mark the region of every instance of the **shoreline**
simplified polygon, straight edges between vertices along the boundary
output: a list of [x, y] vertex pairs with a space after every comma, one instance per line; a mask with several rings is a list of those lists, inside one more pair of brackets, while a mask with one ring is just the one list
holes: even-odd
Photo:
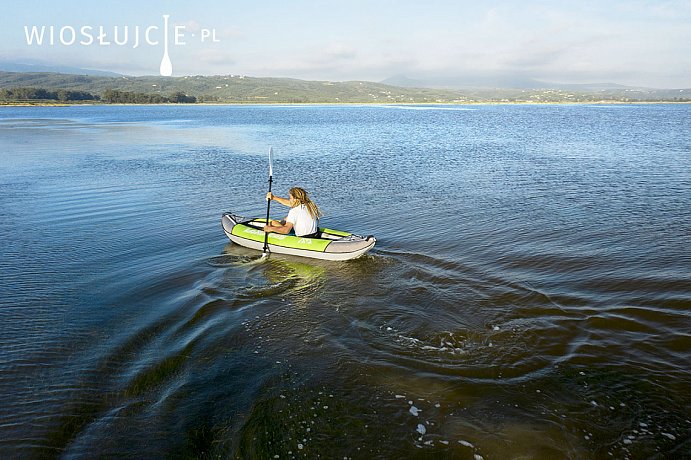
[[11, 102], [0, 101], [0, 107], [57, 107], [80, 106], [167, 106], [174, 107], [215, 106], [337, 106], [389, 106], [393, 105], [404, 106], [460, 106], [493, 105], [652, 105], [656, 104], [677, 105], [691, 104], [691, 101], [609, 101], [602, 101], [483, 101], [461, 102], [339, 102], [273, 102], [269, 101], [257, 102], [223, 102], [179, 103], [95, 103], [91, 101], [82, 103], [78, 102], [59, 102], [21, 101]]

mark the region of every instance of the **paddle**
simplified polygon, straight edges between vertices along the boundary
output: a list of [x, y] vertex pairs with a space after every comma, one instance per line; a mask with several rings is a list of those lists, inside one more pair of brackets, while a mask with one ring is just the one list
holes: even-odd
[[172, 76], [172, 64], [168, 52], [168, 23], [169, 15], [163, 15], [164, 21], [164, 52], [160, 66], [160, 76]]
[[[268, 181], [269, 185], [268, 189], [268, 193], [271, 193], [272, 189], [272, 179], [273, 171], [272, 167], [273, 159], [273, 150], [270, 146], [269, 159], [269, 177]], [[266, 231], [265, 236], [263, 251], [263, 257], [268, 256], [268, 239], [269, 233]], [[270, 206], [271, 200], [267, 198], [266, 226], [270, 224], [269, 217], [270, 219]]]

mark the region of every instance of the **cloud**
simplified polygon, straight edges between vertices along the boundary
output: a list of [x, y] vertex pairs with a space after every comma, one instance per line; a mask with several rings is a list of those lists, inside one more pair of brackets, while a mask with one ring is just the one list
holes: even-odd
[[[483, 4], [434, 2], [424, 6], [403, 2], [396, 9], [369, 4], [370, 15], [359, 14], [352, 6], [309, 10], [296, 15], [292, 7], [249, 6], [233, 12], [231, 7], [204, 12], [192, 9], [187, 13], [174, 14], [175, 25], [184, 25], [186, 46], [177, 46], [170, 50], [176, 74], [240, 73], [249, 75], [280, 76], [320, 80], [382, 80], [393, 75], [449, 77], [463, 76], [512, 75], [566, 82], [617, 80], [628, 84], [690, 86], [691, 1], [685, 0], [614, 0], [605, 4], [591, 0], [564, 5], [542, 0], [526, 5], [506, 1], [491, 2], [490, 8]], [[8, 40], [3, 49], [4, 54], [18, 54], [28, 58], [70, 62], [79, 66], [148, 74], [156, 73], [162, 50], [157, 47], [122, 48], [85, 47], [29, 49], [25, 46], [16, 52]], [[201, 28], [214, 27], [220, 43], [200, 42]], [[335, 12], [341, 13], [338, 22], [331, 21]]]
[[202, 27], [200, 23], [198, 21], [194, 20], [188, 20], [190, 21], [182, 22], [176, 22], [172, 25], [177, 26], [184, 26], [186, 32], [195, 33], [199, 33]]
[[218, 65], [226, 65], [228, 66], [236, 64], [236, 61], [232, 58], [230, 53], [224, 50], [214, 49], [202, 49], [194, 54], [194, 58], [203, 64]]
[[345, 44], [339, 43], [335, 43], [330, 45], [324, 50], [323, 55], [326, 59], [335, 60], [337, 61], [352, 60], [356, 59], [358, 55], [357, 51], [351, 46]]
[[235, 27], [225, 27], [217, 30], [219, 39], [228, 39], [233, 40], [238, 39], [242, 39], [246, 38], [246, 33], [240, 29]]

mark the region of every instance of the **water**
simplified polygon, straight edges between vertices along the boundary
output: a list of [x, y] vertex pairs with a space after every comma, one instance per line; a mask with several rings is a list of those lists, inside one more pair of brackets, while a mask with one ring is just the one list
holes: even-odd
[[[0, 108], [0, 456], [90, 458], [95, 456], [277, 458], [691, 458], [691, 253], [691, 107], [687, 105], [347, 107], [331, 106], [107, 107]], [[259, 261], [255, 252], [228, 243], [219, 223], [223, 210], [256, 217], [263, 215], [269, 145], [276, 151], [274, 190], [283, 197], [292, 185], [304, 186], [326, 213], [323, 225], [378, 237], [377, 247], [365, 257], [349, 262], [323, 262], [275, 255]]]

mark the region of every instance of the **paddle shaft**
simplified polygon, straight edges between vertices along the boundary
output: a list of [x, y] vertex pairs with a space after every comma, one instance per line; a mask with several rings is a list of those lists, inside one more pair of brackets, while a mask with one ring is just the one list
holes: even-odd
[[[271, 199], [267, 199], [266, 225], [270, 225], [270, 207]], [[264, 254], [266, 254], [268, 250], [268, 238], [269, 234], [267, 231], [265, 234], [264, 246], [263, 250]], [[272, 189], [272, 177], [270, 174], [269, 178], [268, 182], [269, 182], [268, 192], [271, 193]]]

